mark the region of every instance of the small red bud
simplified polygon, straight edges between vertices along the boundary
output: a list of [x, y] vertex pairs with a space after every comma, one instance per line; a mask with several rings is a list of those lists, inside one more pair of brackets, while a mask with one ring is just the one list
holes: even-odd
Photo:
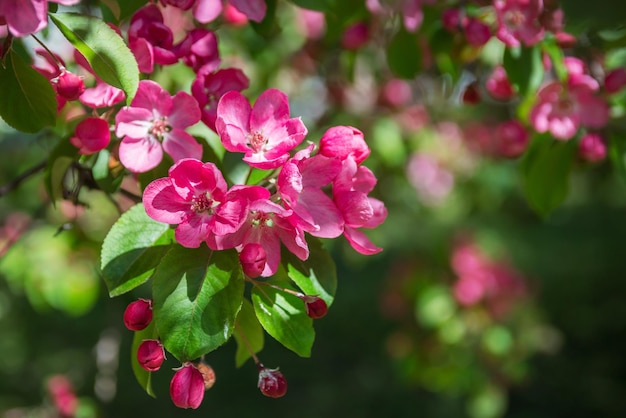
[[255, 278], [261, 275], [266, 265], [266, 253], [263, 247], [257, 243], [250, 243], [245, 245], [239, 255], [240, 262], [244, 273], [247, 276], [251, 278]]
[[601, 135], [596, 133], [587, 133], [580, 140], [578, 149], [580, 157], [586, 162], [595, 163], [599, 162], [605, 159], [607, 154], [607, 147]]
[[77, 100], [81, 94], [85, 91], [85, 86], [82, 77], [65, 70], [62, 70], [61, 74], [56, 78], [56, 91], [60, 96], [69, 101]]
[[130, 330], [137, 331], [145, 329], [150, 323], [153, 317], [152, 306], [152, 302], [149, 300], [143, 299], [139, 299], [130, 303], [125, 310], [123, 319], [126, 327]]
[[317, 319], [324, 317], [328, 311], [328, 307], [325, 301], [317, 296], [305, 295], [303, 299], [304, 300], [307, 314], [310, 318]]
[[286, 380], [282, 374], [278, 369], [269, 369], [260, 364], [258, 365], [259, 373], [258, 386], [262, 393], [266, 396], [274, 398], [278, 398], [284, 396], [287, 390], [287, 384]]
[[467, 86], [462, 96], [462, 100], [464, 104], [468, 104], [473, 105], [479, 103], [481, 99], [478, 90], [476, 82], [473, 82]]
[[196, 366], [201, 373], [204, 381], [204, 385], [205, 391], [210, 389], [215, 384], [216, 378], [215, 372], [211, 366], [205, 363], [200, 363]]
[[165, 359], [165, 352], [163, 346], [159, 340], [145, 340], [138, 346], [137, 357], [138, 361], [142, 368], [150, 372], [158, 371]]
[[205, 385], [202, 373], [191, 363], [185, 363], [183, 367], [176, 371], [170, 383], [170, 395], [173, 402], [177, 407], [197, 409], [202, 402], [205, 389]]
[[607, 73], [604, 82], [604, 86], [606, 91], [610, 94], [615, 93], [619, 91], [626, 86], [626, 68], [617, 68]]

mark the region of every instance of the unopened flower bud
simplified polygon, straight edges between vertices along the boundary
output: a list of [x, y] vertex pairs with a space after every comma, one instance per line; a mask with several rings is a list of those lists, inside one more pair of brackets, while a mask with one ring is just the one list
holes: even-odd
[[595, 133], [588, 133], [582, 137], [579, 144], [579, 156], [585, 161], [592, 163], [600, 162], [606, 158], [607, 152], [606, 145], [600, 134]]
[[258, 365], [259, 373], [258, 386], [262, 393], [266, 396], [274, 398], [278, 398], [284, 396], [287, 390], [287, 384], [286, 380], [282, 374], [278, 369], [269, 369], [260, 364]]
[[177, 407], [197, 409], [202, 402], [205, 390], [205, 385], [202, 373], [191, 363], [186, 363], [175, 373], [170, 383], [170, 395], [173, 402]]
[[443, 27], [448, 31], [453, 33], [458, 31], [462, 23], [460, 10], [457, 8], [448, 8], [442, 12], [441, 18]]
[[79, 76], [66, 70], [62, 70], [61, 74], [55, 79], [56, 83], [55, 84], [56, 91], [60, 96], [69, 101], [77, 100], [81, 94], [85, 91], [85, 87], [83, 79]]
[[204, 381], [204, 385], [205, 391], [210, 389], [215, 384], [216, 376], [213, 368], [209, 365], [205, 363], [200, 363], [196, 366], [202, 375]]
[[152, 320], [153, 315], [152, 308], [152, 302], [149, 300], [143, 299], [139, 299], [130, 303], [125, 310], [123, 319], [125, 325], [129, 330], [136, 331], [143, 330], [149, 325]]
[[266, 253], [263, 247], [257, 243], [247, 243], [239, 254], [240, 261], [244, 274], [252, 279], [260, 276], [265, 268], [266, 262]]
[[607, 73], [604, 82], [604, 86], [606, 91], [611, 94], [620, 91], [626, 84], [626, 68], [617, 68]]
[[477, 86], [477, 82], [472, 82], [467, 86], [462, 95], [462, 101], [464, 104], [473, 105], [479, 103], [481, 99]]
[[328, 311], [328, 307], [325, 301], [317, 296], [306, 295], [302, 298], [305, 303], [306, 312], [309, 317], [313, 319], [318, 319], [324, 317]]
[[510, 120], [499, 125], [496, 130], [496, 139], [497, 143], [496, 150], [500, 155], [509, 158], [514, 158], [518, 157], [524, 153], [528, 146], [529, 140], [529, 134], [522, 124], [516, 120]]
[[139, 346], [137, 352], [137, 359], [142, 368], [150, 372], [158, 371], [165, 359], [165, 352], [163, 346], [159, 340], [144, 340]]
[[356, 50], [362, 47], [368, 41], [370, 36], [369, 32], [369, 28], [367, 24], [363, 22], [358, 22], [348, 27], [344, 32], [342, 36], [341, 43], [343, 47], [348, 50]]
[[465, 36], [468, 43], [476, 47], [479, 47], [484, 45], [488, 42], [491, 37], [491, 32], [489, 26], [477, 19], [473, 18], [469, 18], [465, 27]]

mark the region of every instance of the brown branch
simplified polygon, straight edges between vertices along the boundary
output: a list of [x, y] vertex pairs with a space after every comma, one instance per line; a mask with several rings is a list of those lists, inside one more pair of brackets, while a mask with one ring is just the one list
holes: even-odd
[[0, 187], [0, 197], [4, 196], [19, 186], [22, 182], [26, 180], [33, 175], [41, 171], [46, 167], [47, 161], [43, 161], [27, 170], [19, 176]]

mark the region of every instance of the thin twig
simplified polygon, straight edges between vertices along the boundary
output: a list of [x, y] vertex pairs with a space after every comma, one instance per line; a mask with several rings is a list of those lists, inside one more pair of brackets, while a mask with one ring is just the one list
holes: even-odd
[[41, 171], [46, 167], [47, 161], [44, 161], [27, 170], [19, 176], [0, 187], [0, 197], [4, 196], [20, 185], [24, 181], [33, 175]]

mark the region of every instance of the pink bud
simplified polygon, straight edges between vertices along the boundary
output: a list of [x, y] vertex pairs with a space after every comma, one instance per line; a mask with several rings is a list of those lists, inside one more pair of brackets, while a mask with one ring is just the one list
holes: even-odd
[[82, 77], [78, 76], [77, 75], [63, 69], [58, 77], [55, 80], [54, 78], [56, 91], [60, 96], [69, 101], [77, 100], [84, 91], [85, 87]]
[[313, 319], [318, 319], [324, 317], [328, 311], [328, 307], [325, 301], [317, 296], [306, 295], [302, 298], [305, 303], [306, 311], [308, 316]]
[[607, 73], [604, 82], [604, 86], [606, 91], [611, 94], [620, 91], [626, 84], [626, 68], [617, 68]]
[[151, 300], [139, 299], [130, 303], [125, 310], [123, 319], [125, 325], [129, 330], [136, 331], [143, 330], [149, 325], [152, 320], [153, 315], [152, 308], [152, 304]]
[[284, 396], [287, 390], [287, 384], [286, 380], [282, 374], [278, 369], [269, 369], [260, 364], [259, 365], [259, 373], [258, 386], [262, 393], [266, 396], [274, 398], [278, 398]]
[[479, 20], [474, 18], [470, 18], [465, 26], [465, 35], [468, 43], [474, 46], [478, 47], [482, 46], [488, 42], [491, 37], [490, 27], [483, 23]]
[[163, 346], [159, 340], [145, 340], [138, 346], [137, 357], [138, 361], [142, 368], [150, 372], [153, 372], [159, 370], [165, 358], [165, 352]]
[[95, 153], [107, 147], [110, 142], [110, 130], [108, 122], [106, 120], [96, 117], [87, 117], [76, 126], [75, 132], [75, 136], [71, 137], [70, 140], [71, 144], [78, 148], [79, 148], [79, 154], [87, 155]]
[[488, 92], [495, 98], [501, 100], [508, 100], [513, 97], [515, 93], [513, 87], [510, 82], [507, 75], [506, 70], [501, 66], [497, 66], [487, 80], [485, 86]]
[[173, 402], [177, 407], [197, 409], [202, 402], [205, 390], [205, 385], [202, 373], [191, 363], [185, 363], [183, 367], [176, 371], [170, 383], [170, 395]]
[[476, 82], [473, 82], [468, 85], [463, 93], [462, 98], [463, 103], [473, 105], [479, 103], [481, 99], [478, 90]]
[[245, 275], [251, 278], [255, 278], [261, 275], [266, 266], [266, 253], [263, 247], [257, 243], [247, 243], [239, 254], [240, 262]]
[[242, 13], [237, 9], [229, 3], [226, 3], [222, 13], [222, 15], [225, 21], [234, 26], [240, 26], [244, 25], [249, 21], [246, 15]]
[[510, 120], [499, 125], [496, 130], [496, 135], [497, 145], [496, 150], [501, 155], [508, 158], [515, 158], [523, 154], [528, 146], [529, 138], [529, 134], [521, 123], [516, 120]]
[[461, 26], [461, 15], [459, 9], [455, 8], [450, 8], [445, 10], [444, 10], [441, 17], [443, 26], [445, 29], [451, 32], [457, 32]]
[[585, 161], [592, 163], [600, 162], [606, 158], [607, 152], [607, 147], [602, 137], [597, 133], [588, 133], [582, 137], [579, 143], [579, 156]]
[[358, 22], [350, 26], [344, 31], [341, 42], [343, 48], [350, 50], [356, 50], [363, 46], [368, 40], [370, 35], [369, 33], [369, 29], [366, 23], [362, 22]]
[[348, 156], [352, 156], [358, 165], [369, 156], [370, 150], [364, 139], [363, 133], [359, 130], [350, 126], [336, 126], [330, 128], [325, 132], [320, 140], [319, 147], [319, 153], [330, 158], [338, 158], [344, 161]]

